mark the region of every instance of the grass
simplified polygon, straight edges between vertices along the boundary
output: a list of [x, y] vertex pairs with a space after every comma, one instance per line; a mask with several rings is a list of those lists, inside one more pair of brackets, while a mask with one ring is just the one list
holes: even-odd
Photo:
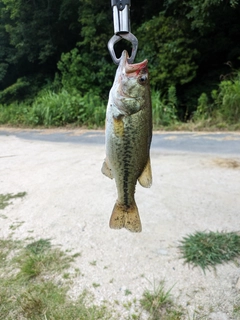
[[[119, 318], [110, 308], [111, 304], [105, 301], [100, 305], [95, 304], [93, 296], [88, 292], [83, 290], [76, 300], [71, 300], [68, 295], [68, 291], [74, 281], [75, 277], [79, 275], [80, 270], [72, 266], [76, 257], [82, 256], [79, 254], [73, 254], [64, 252], [58, 247], [52, 246], [50, 239], [40, 239], [36, 241], [29, 239], [24, 241], [18, 241], [11, 239], [0, 239], [0, 320], [21, 320], [25, 319], [32, 320], [99, 320], [113, 320]], [[171, 293], [171, 289], [166, 290], [164, 282], [162, 282], [158, 285], [154, 284], [151, 290], [145, 290], [140, 301], [133, 297], [122, 305], [129, 312], [124, 319], [128, 320], [132, 319], [141, 320], [144, 311], [148, 320], [176, 320], [189, 319], [184, 309], [175, 303]], [[228, 234], [231, 241], [227, 242], [226, 246], [239, 245], [236, 241], [236, 237]], [[240, 316], [240, 307], [238, 301], [233, 307], [233, 312], [235, 316]], [[131, 296], [132, 292], [128, 289], [125, 289], [125, 296]], [[96, 289], [101, 285], [93, 282], [92, 287]], [[121, 307], [119, 302], [115, 301], [116, 306]], [[191, 240], [191, 248], [195, 245]], [[199, 319], [202, 317], [198, 311]]]
[[17, 198], [21, 198], [25, 196], [28, 193], [24, 192], [20, 192], [16, 194], [9, 193], [5, 194], [0, 194], [0, 210], [2, 210], [6, 207], [11, 204], [10, 200], [13, 199]]
[[180, 248], [182, 256], [186, 263], [189, 263], [200, 267], [204, 270], [210, 267], [214, 267], [218, 264], [231, 261], [240, 256], [240, 235], [234, 232], [226, 233], [228, 232], [198, 232], [189, 235], [183, 238], [181, 242]]
[[[59, 247], [52, 246], [50, 239], [40, 239], [33, 242], [33, 238], [23, 241], [17, 241], [10, 238], [0, 240], [0, 320], [79, 320], [118, 319], [117, 315], [110, 308], [111, 304], [105, 301], [100, 305], [95, 304], [93, 296], [83, 289], [76, 300], [71, 300], [68, 295], [68, 291], [75, 279], [80, 274], [80, 270], [73, 267], [74, 260], [82, 254], [62, 251]], [[140, 301], [134, 298], [125, 302], [123, 306], [127, 311], [126, 319], [142, 320], [143, 311], [148, 320], [172, 320], [189, 319], [184, 309], [175, 303], [171, 293], [172, 288], [167, 290], [163, 281], [158, 286], [154, 283], [151, 290], [145, 290]], [[225, 258], [218, 259], [218, 263], [232, 259], [239, 255], [240, 245], [239, 235], [235, 233], [210, 233], [198, 232], [183, 239], [181, 248], [185, 254], [185, 248], [191, 249], [187, 256], [190, 262], [194, 256], [193, 251], [202, 252], [196, 266], [201, 260], [201, 267], [204, 267], [203, 261], [210, 261], [212, 266], [212, 260], [208, 256], [210, 247], [211, 255]], [[237, 318], [240, 314], [240, 306], [238, 300], [233, 307], [233, 313]], [[123, 294], [129, 298], [133, 293], [127, 288]], [[96, 289], [100, 287], [99, 283], [92, 282], [92, 287]], [[202, 312], [198, 311], [199, 320]], [[213, 254], [212, 248], [216, 249]], [[118, 301], [116, 305], [121, 306]]]
[[41, 320], [45, 319], [49, 320], [106, 319], [113, 319], [110, 312], [103, 306], [96, 306], [90, 294], [85, 291], [81, 293], [76, 301], [71, 301], [68, 297], [67, 293], [72, 280], [70, 276], [66, 279], [64, 276], [77, 255], [68, 255], [58, 248], [52, 247], [51, 243], [49, 239], [42, 239], [28, 243], [25, 247], [23, 242], [10, 239], [0, 240], [0, 320], [14, 320], [18, 319]]
[[20, 227], [24, 222], [25, 221], [17, 221], [13, 222], [13, 224], [9, 226], [9, 229], [13, 230], [13, 231]]
[[96, 266], [97, 265], [97, 261], [95, 260], [88, 263], [92, 266]]
[[238, 320], [240, 317], [240, 301], [239, 299], [238, 303], [235, 304], [233, 308], [233, 315], [237, 317]]
[[143, 298], [139, 301], [144, 310], [145, 310], [150, 314], [149, 320], [178, 320], [183, 319], [183, 313], [182, 309], [173, 302], [171, 295], [171, 289], [166, 291], [164, 287], [164, 282], [161, 282], [157, 287], [154, 285], [153, 291], [145, 290], [143, 294]]
[[[94, 300], [89, 292], [83, 290], [76, 300], [70, 300], [68, 296], [68, 291], [75, 277], [74, 272], [79, 273], [79, 269], [71, 268], [75, 258], [82, 255], [76, 254], [71, 254], [64, 252], [57, 247], [52, 247], [50, 239], [40, 239], [36, 241], [29, 239], [27, 243], [22, 241], [18, 241], [11, 239], [0, 239], [0, 320], [15, 320], [19, 319], [40, 320], [97, 320], [118, 319], [110, 309], [110, 303], [106, 302], [98, 306], [94, 304]], [[174, 304], [170, 296], [170, 291], [165, 291], [163, 283], [152, 291], [146, 290], [140, 302], [133, 298], [133, 302], [129, 301], [123, 306], [130, 312], [126, 319], [133, 319], [140, 320], [143, 309], [149, 313], [149, 320], [161, 319], [164, 320], [179, 320], [182, 313], [179, 307]], [[127, 296], [132, 294], [131, 290], [125, 289], [125, 295]], [[97, 283], [92, 283], [93, 288], [97, 288], [101, 285]]]
[[132, 293], [129, 289], [125, 289], [125, 293], [124, 291], [125, 295], [125, 296], [133, 294]]

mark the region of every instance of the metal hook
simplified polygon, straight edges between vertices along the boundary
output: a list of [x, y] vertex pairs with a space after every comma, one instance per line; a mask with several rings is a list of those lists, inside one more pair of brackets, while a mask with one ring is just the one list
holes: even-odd
[[121, 40], [122, 40], [122, 38], [131, 42], [132, 46], [132, 51], [131, 55], [127, 60], [129, 64], [133, 63], [137, 52], [138, 45], [138, 41], [137, 39], [132, 33], [128, 32], [129, 33], [123, 33], [116, 35], [115, 35], [109, 40], [108, 45], [108, 49], [112, 58], [113, 61], [117, 66], [120, 62], [120, 58], [117, 58], [114, 49], [114, 45]]

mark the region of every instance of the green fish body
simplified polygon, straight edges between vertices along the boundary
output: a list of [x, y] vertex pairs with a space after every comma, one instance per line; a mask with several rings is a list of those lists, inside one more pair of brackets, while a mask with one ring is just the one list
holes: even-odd
[[122, 54], [113, 85], [110, 91], [106, 117], [106, 157], [102, 167], [102, 173], [112, 179], [114, 178], [117, 188], [118, 198], [114, 207], [110, 221], [110, 227], [114, 229], [119, 229], [124, 227], [133, 232], [141, 232], [142, 228], [137, 206], [134, 197], [135, 189], [137, 181], [144, 187], [150, 187], [152, 183], [152, 177], [149, 153], [152, 135], [152, 113], [148, 71], [147, 66], [147, 60], [136, 64], [128, 64], [127, 60], [128, 55], [125, 50]]

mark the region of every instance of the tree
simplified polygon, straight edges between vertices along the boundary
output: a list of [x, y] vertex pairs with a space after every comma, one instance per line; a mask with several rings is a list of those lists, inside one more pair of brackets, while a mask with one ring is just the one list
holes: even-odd
[[110, 4], [104, 0], [100, 0], [96, 2], [88, 0], [80, 0], [79, 21], [81, 28], [81, 41], [78, 42], [76, 48], [75, 48], [69, 52], [62, 54], [58, 67], [61, 72], [62, 78], [62, 82], [65, 88], [76, 88], [84, 94], [90, 91], [94, 91], [103, 95], [106, 99], [113, 80], [115, 67], [112, 61], [107, 48], [107, 44], [110, 38], [113, 34], [112, 15]]
[[157, 16], [155, 16], [150, 20], [144, 23], [137, 31], [140, 45], [139, 52], [141, 59], [146, 58], [149, 60], [151, 75], [151, 82], [153, 86], [165, 91], [171, 86], [181, 85], [190, 82], [196, 75], [197, 66], [194, 61], [198, 51], [194, 47], [193, 42], [189, 36], [187, 30], [185, 23], [171, 17], [167, 17], [161, 13]]
[[75, 47], [76, 42], [80, 39], [79, 34], [80, 30], [78, 20], [78, 14], [79, 4], [78, 0], [33, 0], [29, 1], [21, 0], [0, 0], [0, 43], [5, 45], [0, 48], [0, 70], [1, 90], [17, 82], [17, 78], [28, 77], [32, 84], [28, 89], [33, 91], [34, 94], [45, 83], [47, 78], [53, 78], [57, 68], [57, 64], [62, 52], [66, 52]]
[[[43, 63], [50, 57], [60, 50], [65, 50], [69, 48], [65, 43], [71, 43], [72, 37], [69, 38], [69, 30], [75, 30], [76, 26], [70, 20], [77, 21], [78, 3], [76, 0], [36, 0], [32, 1], [16, 0], [2, 0], [2, 2], [5, 6], [2, 10], [9, 18], [9, 22], [4, 26], [9, 35], [11, 45], [17, 49], [15, 60], [25, 55], [30, 63], [38, 62]], [[76, 41], [76, 38], [72, 40]]]

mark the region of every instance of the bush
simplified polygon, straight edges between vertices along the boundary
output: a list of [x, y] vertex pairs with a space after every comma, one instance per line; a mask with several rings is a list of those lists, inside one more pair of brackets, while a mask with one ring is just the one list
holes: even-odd
[[176, 109], [177, 103], [176, 90], [174, 86], [172, 86], [168, 89], [168, 93], [166, 98], [163, 94], [162, 96], [160, 91], [152, 91], [152, 97], [153, 119], [153, 125], [157, 126], [161, 125], [165, 126], [170, 125], [176, 122], [177, 120]]
[[19, 125], [26, 124], [29, 111], [29, 107], [27, 107], [24, 103], [20, 103], [20, 104], [16, 102], [9, 105], [4, 104], [0, 105], [0, 124], [6, 124]]
[[0, 124], [7, 124], [17, 125], [21, 124], [33, 126], [42, 125], [47, 127], [52, 126], [62, 126], [73, 123], [78, 125], [97, 126], [104, 126], [106, 106], [107, 102], [101, 101], [100, 97], [94, 93], [90, 92], [83, 96], [75, 89], [70, 92], [63, 89], [57, 93], [50, 90], [42, 90], [31, 105], [14, 103], [10, 105], [0, 105]]
[[228, 123], [234, 124], [240, 121], [240, 71], [233, 81], [227, 80], [221, 82], [219, 86], [219, 92], [215, 100], [215, 102], [218, 106], [221, 114], [224, 120]]
[[240, 72], [238, 72], [232, 80], [223, 80], [219, 85], [218, 90], [212, 90], [210, 99], [206, 93], [202, 93], [198, 100], [198, 106], [193, 118], [194, 121], [205, 120], [209, 120], [209, 119], [219, 127], [225, 127], [228, 125], [232, 125], [236, 124], [240, 122]]
[[198, 100], [198, 104], [197, 109], [194, 113], [193, 119], [196, 120], [194, 121], [206, 119], [211, 115], [209, 105], [210, 107], [209, 100], [209, 99], [206, 93], [202, 93], [199, 98]]
[[58, 68], [60, 72], [61, 76], [61, 82], [64, 89], [69, 90], [76, 89], [84, 95], [88, 92], [94, 91], [97, 94], [106, 94], [111, 87], [114, 73], [115, 66], [111, 62], [111, 65], [102, 55], [92, 52], [90, 56], [89, 53], [81, 53], [78, 48], [74, 48], [74, 49], [67, 53], [62, 53], [61, 59], [58, 63]]
[[21, 78], [17, 79], [16, 83], [13, 84], [2, 91], [0, 93], [0, 102], [4, 104], [5, 103], [12, 103], [22, 99], [25, 95], [29, 88], [30, 84], [26, 77]]

